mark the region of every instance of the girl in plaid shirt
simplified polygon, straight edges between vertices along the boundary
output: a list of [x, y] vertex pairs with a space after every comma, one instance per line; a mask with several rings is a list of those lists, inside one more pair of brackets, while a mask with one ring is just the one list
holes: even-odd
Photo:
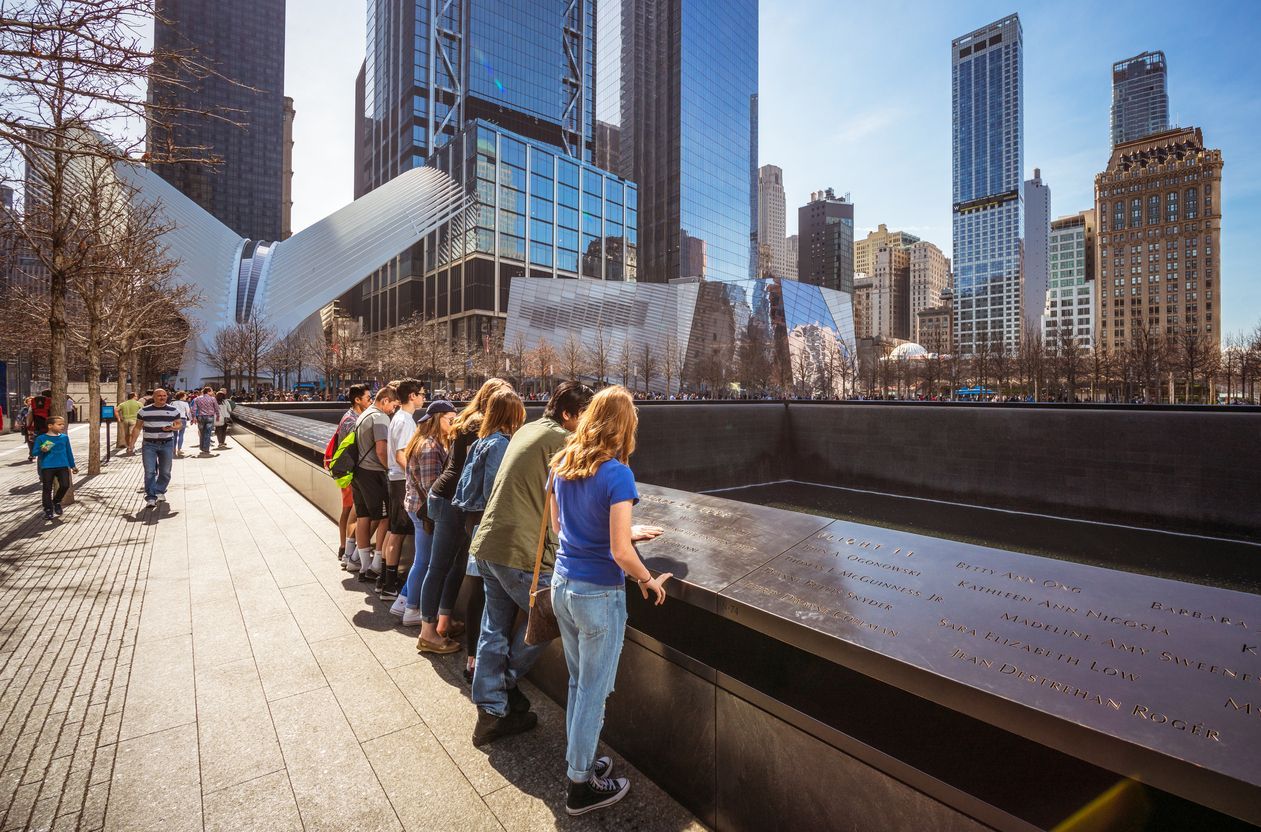
[[404, 450], [407, 462], [404, 507], [414, 525], [414, 558], [403, 590], [390, 611], [402, 616], [404, 626], [416, 626], [420, 624], [420, 590], [428, 567], [433, 526], [425, 510], [428, 491], [446, 466], [450, 444], [450, 428], [457, 410], [449, 401], [438, 400], [431, 402], [415, 433]]

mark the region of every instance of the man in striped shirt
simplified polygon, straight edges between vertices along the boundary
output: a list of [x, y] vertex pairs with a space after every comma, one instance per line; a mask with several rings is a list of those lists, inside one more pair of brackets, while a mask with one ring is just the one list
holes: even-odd
[[153, 391], [153, 402], [139, 410], [132, 438], [133, 444], [137, 434], [143, 434], [142, 455], [145, 474], [144, 480], [146, 505], [152, 507], [165, 500], [165, 493], [170, 481], [176, 434], [183, 425], [179, 411], [168, 400], [166, 389], [158, 388]]

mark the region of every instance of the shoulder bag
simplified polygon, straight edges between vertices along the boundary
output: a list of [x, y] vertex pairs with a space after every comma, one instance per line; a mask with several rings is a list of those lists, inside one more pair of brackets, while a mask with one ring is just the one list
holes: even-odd
[[550, 505], [554, 487], [554, 473], [549, 473], [548, 485], [546, 490], [538, 543], [536, 550], [536, 559], [530, 591], [530, 600], [525, 641], [529, 645], [541, 645], [551, 641], [560, 636], [559, 628], [552, 605], [551, 586], [539, 587], [542, 560], [547, 540], [547, 529], [550, 516]]

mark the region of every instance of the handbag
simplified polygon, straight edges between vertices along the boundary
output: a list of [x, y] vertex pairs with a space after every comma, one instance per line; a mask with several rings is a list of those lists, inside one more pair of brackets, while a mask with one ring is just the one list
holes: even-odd
[[551, 586], [539, 587], [541, 565], [547, 539], [547, 528], [550, 512], [550, 503], [554, 488], [554, 474], [550, 474], [548, 480], [536, 554], [536, 559], [530, 591], [530, 598], [525, 639], [527, 645], [541, 645], [551, 641], [560, 636], [559, 626], [552, 605]]

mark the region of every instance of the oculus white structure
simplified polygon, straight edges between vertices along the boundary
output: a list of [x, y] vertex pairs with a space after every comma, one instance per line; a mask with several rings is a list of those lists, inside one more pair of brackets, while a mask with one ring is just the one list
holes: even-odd
[[173, 229], [163, 237], [171, 257], [179, 261], [176, 278], [200, 292], [202, 304], [190, 313], [191, 334], [178, 373], [182, 384], [193, 385], [216, 374], [208, 353], [217, 330], [261, 314], [280, 335], [293, 331], [328, 302], [359, 284], [366, 276], [446, 222], [466, 222], [472, 201], [463, 186], [441, 171], [430, 167], [413, 168], [284, 241], [249, 240], [241, 237], [148, 168], [120, 164], [118, 175], [135, 190], [135, 198], [160, 205]]

